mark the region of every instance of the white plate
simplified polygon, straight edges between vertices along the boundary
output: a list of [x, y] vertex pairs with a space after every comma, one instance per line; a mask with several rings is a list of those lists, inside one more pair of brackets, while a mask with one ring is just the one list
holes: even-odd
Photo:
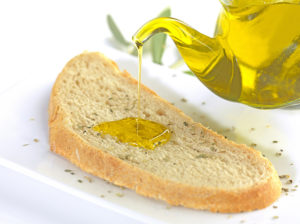
[[[285, 184], [287, 180], [283, 180], [284, 187], [290, 189], [287, 196], [284, 192], [279, 200], [273, 204], [279, 208], [269, 207], [265, 209], [248, 213], [234, 214], [218, 214], [179, 207], [170, 207], [166, 203], [143, 197], [128, 189], [122, 189], [83, 172], [69, 162], [50, 151], [48, 141], [47, 110], [50, 92], [57, 74], [52, 74], [48, 72], [36, 74], [36, 76], [19, 83], [5, 92], [0, 97], [1, 112], [0, 121], [1, 128], [0, 133], [0, 165], [16, 171], [40, 181], [55, 188], [71, 194], [103, 208], [109, 209], [147, 223], [256, 223], [294, 223], [299, 220], [300, 196], [299, 190], [292, 191], [299, 183], [300, 159], [300, 149], [298, 141], [300, 130], [300, 110], [295, 109], [259, 110], [223, 100], [209, 92], [195, 77], [189, 76], [149, 62], [143, 62], [142, 82], [162, 96], [180, 108], [194, 119], [235, 141], [246, 144], [257, 144], [256, 148], [264, 153], [272, 162], [280, 175], [290, 174], [293, 184]], [[137, 59], [109, 48], [102, 48], [102, 52], [117, 62], [120, 68], [128, 70], [132, 75], [137, 76]], [[276, 156], [280, 149], [284, 149], [281, 156]], [[73, 170], [74, 175], [64, 171], [67, 169]], [[82, 179], [82, 183], [77, 182]]]

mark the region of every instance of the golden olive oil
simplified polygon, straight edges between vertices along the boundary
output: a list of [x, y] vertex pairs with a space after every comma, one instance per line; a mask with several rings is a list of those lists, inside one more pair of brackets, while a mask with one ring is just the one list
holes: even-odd
[[158, 18], [147, 23], [138, 31], [134, 37], [135, 42], [142, 44], [154, 34], [158, 32], [165, 32], [172, 38], [186, 63], [196, 76], [212, 91], [223, 98], [260, 108], [274, 108], [292, 104], [299, 103], [300, 93], [300, 3], [264, 3], [264, 1], [239, 1], [240, 4], [232, 6], [226, 4], [219, 15], [214, 38], [207, 37], [178, 20], [170, 18]]
[[280, 4], [261, 5], [248, 7], [238, 10], [235, 8], [230, 8], [220, 14], [216, 31], [217, 36], [220, 36], [221, 41], [225, 42], [224, 46], [230, 46], [230, 50], [236, 59], [241, 75], [241, 86], [242, 90], [239, 99], [240, 102], [256, 106], [262, 105], [273, 107], [291, 102], [300, 98], [300, 4], [293, 4], [284, 3]]
[[138, 77], [137, 100], [137, 117], [130, 117], [115, 121], [103, 122], [93, 127], [93, 130], [98, 132], [104, 135], [108, 134], [114, 137], [119, 141], [133, 146], [138, 147], [144, 148], [150, 150], [154, 150], [158, 146], [162, 145], [168, 142], [171, 134], [169, 129], [162, 125], [153, 121], [142, 119], [140, 115], [141, 113], [140, 97], [141, 91], [141, 74], [142, 52], [142, 46], [137, 45], [139, 58]]
[[117, 138], [119, 142], [127, 143], [133, 146], [140, 147], [147, 149], [152, 150], [157, 146], [165, 144], [169, 140], [170, 136], [170, 132], [168, 128], [167, 128], [162, 125], [155, 122], [134, 117], [129, 117], [124, 119], [116, 121], [107, 122], [101, 123], [92, 129], [103, 134], [108, 134]]

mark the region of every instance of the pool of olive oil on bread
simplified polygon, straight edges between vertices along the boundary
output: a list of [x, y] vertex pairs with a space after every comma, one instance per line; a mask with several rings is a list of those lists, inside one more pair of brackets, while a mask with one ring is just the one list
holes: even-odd
[[142, 46], [138, 48], [139, 61], [139, 65], [137, 95], [137, 113], [136, 117], [129, 117], [119, 120], [115, 121], [103, 122], [93, 127], [93, 130], [97, 131], [103, 135], [108, 134], [116, 138], [118, 141], [129, 144], [136, 147], [141, 147], [147, 149], [154, 150], [156, 146], [162, 145], [168, 142], [171, 134], [169, 129], [163, 125], [156, 122], [144, 119], [141, 118], [140, 92], [141, 88], [141, 74], [142, 52]]

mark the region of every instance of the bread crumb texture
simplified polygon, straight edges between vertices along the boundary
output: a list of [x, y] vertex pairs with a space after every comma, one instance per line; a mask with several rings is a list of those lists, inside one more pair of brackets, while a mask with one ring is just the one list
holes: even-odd
[[[137, 116], [137, 83], [126, 71], [121, 72], [113, 61], [98, 53], [84, 53], [71, 60], [66, 66], [58, 78], [53, 89], [49, 109], [50, 142], [52, 150], [64, 156], [88, 172], [114, 182], [120, 185], [132, 188], [144, 195], [165, 200], [172, 204], [181, 205], [214, 211], [235, 212], [266, 207], [279, 197], [281, 186], [278, 176], [271, 163], [257, 151], [244, 145], [238, 145], [213, 132], [185, 115], [179, 110], [168, 102], [162, 99], [146, 87], [142, 85], [141, 94], [141, 117], [163, 124], [172, 131], [171, 139], [168, 143], [153, 150], [138, 148], [119, 142], [113, 137], [93, 131], [92, 127], [102, 122], [111, 121]], [[146, 176], [157, 182], [159, 190], [144, 189], [141, 183]], [[93, 162], [97, 156], [102, 160], [110, 159], [106, 161], [98, 161], [97, 171]], [[172, 189], [177, 186], [190, 191], [178, 192], [182, 189]], [[59, 137], [62, 132], [68, 132], [69, 136]], [[172, 192], [174, 199], [164, 191]], [[140, 178], [131, 176], [136, 174], [141, 174]], [[131, 173], [124, 174], [124, 170]], [[127, 175], [126, 179], [120, 175]], [[123, 171], [117, 170], [125, 167]]]

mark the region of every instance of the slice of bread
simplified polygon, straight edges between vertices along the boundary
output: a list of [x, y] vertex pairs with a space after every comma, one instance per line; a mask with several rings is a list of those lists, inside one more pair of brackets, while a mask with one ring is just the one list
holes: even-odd
[[239, 145], [226, 139], [192, 120], [181, 111], [143, 85], [141, 89], [141, 117], [166, 125], [173, 132], [170, 141], [154, 150], [148, 150], [121, 143], [109, 135], [102, 136], [93, 130], [93, 126], [101, 122], [119, 120], [124, 118], [137, 116], [137, 81], [130, 76], [126, 71], [120, 71], [114, 62], [99, 53], [84, 53], [70, 60], [58, 77], [52, 91], [49, 107], [49, 121], [51, 150], [67, 159], [87, 172], [114, 183], [134, 190], [141, 195], [163, 200], [172, 205], [180, 205], [191, 208], [209, 210], [215, 212], [236, 212], [249, 211], [266, 207], [276, 200], [281, 195], [281, 182], [272, 164], [257, 151], [244, 145]]

